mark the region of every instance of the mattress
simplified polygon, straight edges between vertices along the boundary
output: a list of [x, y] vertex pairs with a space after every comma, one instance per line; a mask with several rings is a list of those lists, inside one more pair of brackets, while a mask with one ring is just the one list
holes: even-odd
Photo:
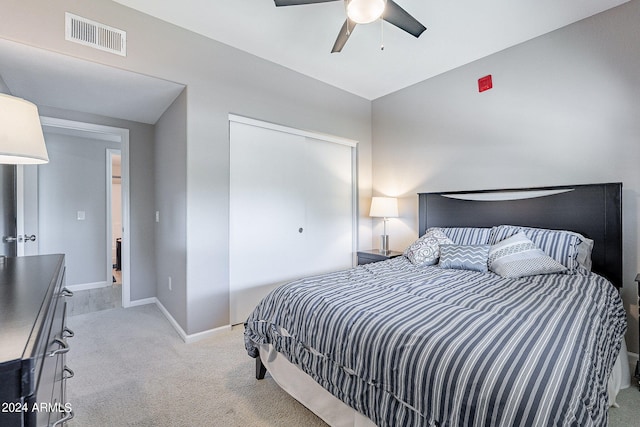
[[555, 274], [516, 279], [505, 279], [493, 274], [431, 267], [415, 267], [402, 256], [392, 260], [292, 282], [277, 289], [267, 296], [250, 316], [245, 326], [245, 343], [250, 356], [257, 356], [261, 345], [269, 345], [340, 401], [380, 426], [407, 425], [461, 426], [466, 425], [606, 425], [608, 402], [607, 381], [620, 350], [622, 337], [626, 328], [626, 316], [619, 296], [614, 287], [600, 276]]

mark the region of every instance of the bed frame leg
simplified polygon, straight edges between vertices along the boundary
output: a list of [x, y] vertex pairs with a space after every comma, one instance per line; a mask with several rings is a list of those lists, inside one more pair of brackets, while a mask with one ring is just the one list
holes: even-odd
[[266, 367], [263, 364], [261, 360], [259, 355], [258, 355], [255, 360], [256, 360], [256, 379], [260, 380], [264, 379], [265, 375], [267, 371]]

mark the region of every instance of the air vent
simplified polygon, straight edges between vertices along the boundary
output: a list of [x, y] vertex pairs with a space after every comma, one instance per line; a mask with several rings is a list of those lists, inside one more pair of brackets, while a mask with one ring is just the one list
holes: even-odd
[[65, 28], [65, 36], [66, 40], [92, 47], [101, 50], [117, 54], [122, 56], [126, 56], [126, 32], [67, 12], [65, 16], [66, 23]]

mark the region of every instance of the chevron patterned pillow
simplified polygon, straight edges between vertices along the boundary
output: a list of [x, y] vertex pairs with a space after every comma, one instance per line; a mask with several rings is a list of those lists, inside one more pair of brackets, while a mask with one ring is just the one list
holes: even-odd
[[484, 272], [488, 272], [487, 262], [490, 245], [440, 245], [440, 258], [439, 267], [444, 268], [470, 270]]

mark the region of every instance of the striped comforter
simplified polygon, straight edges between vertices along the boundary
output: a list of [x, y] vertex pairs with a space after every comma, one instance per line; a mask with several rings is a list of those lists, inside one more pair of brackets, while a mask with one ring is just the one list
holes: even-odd
[[267, 296], [252, 313], [245, 325], [245, 344], [250, 356], [257, 357], [257, 344], [269, 343], [336, 397], [382, 426], [607, 426], [607, 381], [619, 351], [626, 324], [626, 315], [617, 290], [601, 276], [556, 274], [518, 279], [504, 279], [494, 274], [430, 267], [415, 267], [403, 256], [388, 261], [364, 265], [349, 270], [298, 280], [280, 287]]

